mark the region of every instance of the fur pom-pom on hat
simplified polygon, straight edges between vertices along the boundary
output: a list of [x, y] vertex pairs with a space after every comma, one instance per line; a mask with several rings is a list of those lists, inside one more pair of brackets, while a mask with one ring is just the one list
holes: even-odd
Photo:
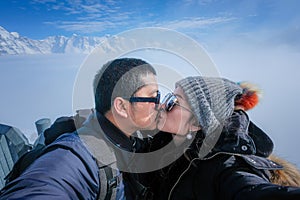
[[243, 90], [242, 94], [236, 96], [235, 101], [235, 108], [243, 109], [245, 111], [249, 110], [253, 108], [258, 104], [261, 97], [261, 90], [255, 85], [251, 83], [247, 82], [241, 82], [237, 84], [243, 89]]

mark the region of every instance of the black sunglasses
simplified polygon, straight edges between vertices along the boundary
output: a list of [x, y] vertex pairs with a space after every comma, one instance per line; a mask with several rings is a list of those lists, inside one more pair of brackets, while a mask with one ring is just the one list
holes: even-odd
[[178, 99], [174, 93], [168, 93], [164, 98], [162, 102], [162, 105], [164, 105], [164, 110], [168, 112], [172, 110], [175, 105], [176, 105], [192, 113], [193, 113], [193, 111], [183, 106], [182, 106], [178, 103]]
[[131, 103], [138, 102], [148, 102], [152, 103], [151, 102], [155, 103], [155, 109], [157, 109], [159, 104], [160, 104], [160, 93], [161, 92], [157, 91], [157, 96], [155, 97], [137, 97], [133, 96], [129, 98], [126, 99]]

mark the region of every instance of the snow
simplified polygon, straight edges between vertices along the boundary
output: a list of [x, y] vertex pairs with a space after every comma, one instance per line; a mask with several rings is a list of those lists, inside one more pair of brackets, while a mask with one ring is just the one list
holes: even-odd
[[82, 53], [86, 54], [90, 53], [93, 49], [101, 43], [106, 36], [102, 37], [88, 37], [80, 36], [75, 34], [70, 37], [60, 36], [50, 36], [45, 39], [41, 40], [35, 40], [20, 36], [18, 32], [12, 32], [10, 33], [2, 27], [0, 25], [0, 55], [9, 55], [32, 54], [45, 54], [60, 53], [58, 54], [67, 53], [67, 54], [74, 53]]

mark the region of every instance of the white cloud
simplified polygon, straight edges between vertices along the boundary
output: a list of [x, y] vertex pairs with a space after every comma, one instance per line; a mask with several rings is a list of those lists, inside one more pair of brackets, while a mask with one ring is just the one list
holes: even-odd
[[124, 21], [108, 21], [103, 20], [105, 21], [67, 21], [49, 22], [45, 22], [46, 24], [50, 24], [61, 29], [63, 29], [72, 32], [90, 33], [94, 33], [106, 31], [108, 32], [107, 30], [128, 25], [128, 22]]
[[163, 23], [162, 26], [166, 27], [167, 28], [179, 30], [177, 29], [185, 29], [187, 28], [192, 29], [196, 29], [206, 27], [210, 25], [213, 25], [228, 22], [236, 19], [234, 18], [221, 17], [209, 18], [196, 17], [194, 18], [187, 18], [180, 20], [176, 20]]
[[104, 1], [103, 3], [99, 3], [99, 1], [89, 0], [88, 1], [76, 0], [59, 1], [53, 0], [32, 0], [33, 5], [34, 4], [42, 4], [47, 5], [50, 10], [58, 10], [65, 11], [67, 15], [82, 14], [87, 14], [102, 13], [109, 12], [109, 10], [113, 10], [117, 9], [113, 6], [116, 4], [115, 1]]
[[193, 4], [200, 5], [205, 5], [213, 2], [215, 0], [183, 0], [183, 4], [186, 5], [195, 5]]
[[134, 12], [123, 11], [120, 6], [116, 6], [116, 1], [111, 0], [99, 2], [100, 1], [90, 0], [86, 1], [78, 0], [57, 1], [51, 0], [47, 1], [33, 0], [35, 4], [39, 3], [44, 4], [51, 10], [62, 11], [66, 15], [70, 16], [74, 16], [73, 20], [47, 21], [43, 23], [46, 24], [51, 25], [57, 28], [72, 32], [89, 33], [98, 33], [107, 30], [124, 27], [130, 24], [134, 24], [134, 20], [129, 20], [134, 14]]
[[16, 127], [23, 131], [29, 135], [36, 130], [34, 122], [39, 119], [45, 117], [50, 118], [52, 122], [58, 117], [62, 115], [68, 115], [72, 114], [72, 95], [73, 83], [75, 79], [77, 70], [87, 55], [80, 54], [72, 55], [54, 54], [52, 55], [30, 55], [14, 56], [10, 55], [6, 56], [0, 56], [1, 67], [0, 70], [0, 89], [3, 95], [0, 101], [0, 123], [11, 125]]
[[58, 1], [54, 0], [32, 0], [31, 2], [35, 4], [44, 4], [51, 3], [55, 3]]

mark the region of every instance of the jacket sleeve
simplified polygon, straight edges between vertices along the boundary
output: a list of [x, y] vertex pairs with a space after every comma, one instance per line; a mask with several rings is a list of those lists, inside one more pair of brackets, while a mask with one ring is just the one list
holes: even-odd
[[300, 188], [295, 187], [291, 187], [276, 185], [269, 182], [268, 177], [265, 170], [256, 169], [244, 163], [242, 159], [237, 157], [231, 156], [224, 164], [223, 169], [220, 174], [219, 179], [217, 184], [219, 189], [219, 194], [222, 194], [222, 199], [248, 200], [285, 200], [300, 199]]
[[62, 199], [66, 200], [71, 199], [95, 199], [97, 195], [97, 179], [95, 175], [86, 163], [79, 156], [74, 154], [70, 149], [60, 148], [56, 148], [51, 151], [43, 155], [36, 160], [25, 170], [23, 174], [7, 185], [1, 190], [0, 200], [4, 200], [13, 199], [34, 200], [47, 199]]

